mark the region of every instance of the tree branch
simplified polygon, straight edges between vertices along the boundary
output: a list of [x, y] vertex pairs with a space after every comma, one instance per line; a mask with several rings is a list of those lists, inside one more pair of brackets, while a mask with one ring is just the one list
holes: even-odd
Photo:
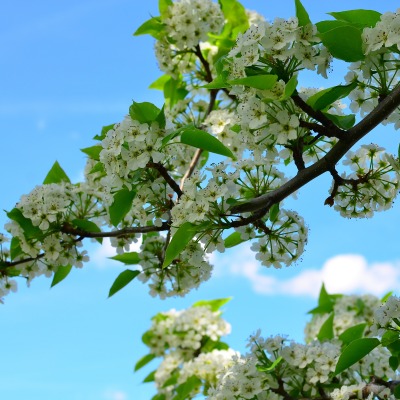
[[160, 163], [149, 162], [147, 165], [148, 167], [156, 169], [168, 184], [174, 191], [177, 195], [179, 199], [181, 197], [183, 193], [181, 189], [177, 183], [175, 181], [168, 173], [168, 172], [164, 166]]
[[247, 212], [252, 212], [263, 209], [267, 212], [272, 205], [281, 201], [314, 179], [331, 169], [355, 144], [390, 115], [400, 104], [400, 85], [398, 85], [375, 109], [356, 125], [347, 131], [334, 147], [322, 158], [309, 167], [299, 171], [296, 176], [277, 189], [269, 193], [250, 200], [237, 206], [233, 206], [230, 210], [232, 214]]

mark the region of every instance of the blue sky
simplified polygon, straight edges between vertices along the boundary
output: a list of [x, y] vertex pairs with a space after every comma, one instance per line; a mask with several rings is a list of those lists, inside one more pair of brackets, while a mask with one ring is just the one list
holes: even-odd
[[[232, 333], [227, 339], [233, 348], [244, 351], [245, 338], [259, 327], [265, 335], [286, 334], [301, 341], [307, 311], [314, 306], [316, 293], [323, 279], [332, 291], [384, 293], [389, 290], [398, 290], [400, 279], [398, 233], [400, 214], [398, 205], [370, 220], [345, 220], [323, 204], [330, 186], [329, 179], [322, 177], [301, 192], [297, 201], [290, 200], [285, 204], [301, 213], [310, 228], [309, 242], [301, 262], [296, 266], [277, 271], [260, 268], [245, 245], [215, 257], [216, 270], [211, 280], [185, 298], [162, 301], [150, 297], [145, 286], [136, 281], [111, 299], [107, 299], [108, 290], [123, 266], [106, 258], [112, 255], [108, 247], [90, 246], [92, 261], [81, 270], [74, 270], [66, 281], [50, 290], [50, 279], [38, 278], [28, 290], [20, 281], [18, 294], [9, 295], [0, 310], [0, 333], [2, 361], [0, 368], [0, 398], [11, 400], [124, 400], [149, 399], [154, 392], [151, 386], [139, 383], [147, 372], [133, 374], [133, 365], [146, 351], [139, 338], [150, 325], [150, 317], [159, 311], [185, 308], [197, 300], [232, 296], [233, 300], [225, 308], [225, 317], [232, 325]], [[0, 45], [3, 55], [0, 61], [0, 107], [1, 135], [0, 160], [3, 172], [0, 208], [8, 210], [37, 184], [41, 183], [54, 161], [58, 160], [74, 182], [81, 176], [85, 160], [79, 149], [92, 145], [91, 139], [104, 126], [122, 119], [132, 100], [162, 103], [160, 94], [146, 87], [160, 75], [153, 53], [153, 40], [148, 37], [132, 37], [132, 32], [151, 15], [157, 15], [157, 1], [100, 0], [20, 1], [3, 3], [3, 20], [0, 29]], [[288, 17], [295, 13], [292, 1], [249, 1], [242, 1], [247, 8], [257, 10], [267, 18]], [[303, 0], [313, 21], [321, 20], [325, 12], [349, 9], [349, 1], [321, 2]], [[389, 127], [377, 129], [366, 141], [378, 143], [396, 152], [399, 134]], [[398, 5], [395, 1], [352, 0], [351, 7], [394, 11]], [[327, 86], [341, 82], [342, 77], [336, 70]], [[307, 78], [309, 86], [321, 86], [320, 82]], [[0, 222], [7, 222], [3, 213]]]

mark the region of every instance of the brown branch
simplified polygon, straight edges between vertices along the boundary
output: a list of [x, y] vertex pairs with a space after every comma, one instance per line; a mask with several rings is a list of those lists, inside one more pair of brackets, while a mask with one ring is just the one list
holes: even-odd
[[355, 144], [390, 115], [396, 108], [400, 106], [400, 85], [398, 85], [375, 109], [356, 125], [347, 131], [346, 133], [330, 151], [322, 158], [309, 167], [299, 171], [294, 177], [277, 189], [269, 193], [250, 200], [248, 202], [233, 206], [230, 210], [232, 214], [257, 211], [263, 209], [267, 212], [272, 205], [281, 201], [314, 179], [331, 169]]
[[311, 117], [322, 124], [324, 126], [330, 131], [331, 131], [331, 135], [340, 138], [342, 138], [345, 132], [339, 128], [328, 118], [319, 110], [315, 110], [310, 106], [296, 93], [291, 97], [294, 102], [297, 106]]
[[337, 137], [336, 136], [332, 134], [331, 130], [324, 126], [316, 123], [300, 120], [299, 125], [300, 127], [308, 129], [313, 131], [319, 134], [319, 136], [333, 137]]
[[202, 149], [197, 149], [189, 165], [189, 167], [182, 178], [180, 184], [180, 191], [181, 189], [182, 191], [185, 180], [191, 177], [198, 163], [200, 158], [203, 151]]
[[114, 231], [104, 232], [89, 232], [79, 228], [74, 227], [68, 223], [66, 223], [61, 227], [60, 231], [63, 233], [75, 235], [80, 236], [83, 238], [97, 238], [114, 237], [118, 237], [129, 236], [138, 233], [146, 233], [155, 232], [166, 231], [170, 229], [170, 224], [164, 221], [160, 227], [156, 226], [152, 226], [134, 227], [126, 228]]
[[175, 181], [168, 173], [167, 169], [160, 163], [149, 162], [147, 165], [148, 167], [156, 169], [168, 184], [174, 191], [177, 195], [179, 199], [181, 197], [183, 193], [181, 189], [177, 183]]

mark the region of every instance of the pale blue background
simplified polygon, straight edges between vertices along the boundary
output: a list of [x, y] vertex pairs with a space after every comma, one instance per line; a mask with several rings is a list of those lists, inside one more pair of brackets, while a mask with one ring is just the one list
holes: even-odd
[[[345, 220], [323, 204], [330, 186], [329, 179], [321, 178], [302, 191], [297, 202], [290, 202], [306, 220], [310, 228], [309, 242], [301, 264], [279, 271], [262, 269], [256, 273], [275, 279], [281, 293], [275, 296], [255, 292], [253, 282], [245, 277], [248, 269], [240, 270], [240, 264], [248, 261], [245, 255], [235, 267], [239, 249], [218, 257], [216, 276], [185, 298], [162, 301], [150, 297], [145, 286], [137, 281], [107, 301], [108, 289], [123, 266], [105, 259], [99, 252], [99, 248], [91, 245], [92, 260], [83, 270], [74, 270], [66, 281], [50, 290], [50, 280], [43, 278], [35, 280], [28, 290], [20, 280], [18, 293], [7, 296], [5, 305], [0, 307], [0, 400], [124, 400], [149, 399], [154, 392], [150, 384], [142, 386], [141, 381], [150, 369], [133, 375], [133, 365], [146, 351], [139, 338], [150, 325], [150, 317], [157, 312], [175, 307], [181, 309], [200, 299], [233, 296], [234, 300], [225, 307], [225, 317], [233, 325], [233, 333], [226, 339], [234, 348], [243, 351], [246, 337], [259, 327], [265, 335], [288, 333], [293, 338], [301, 340], [307, 311], [315, 305], [312, 296], [291, 294], [281, 283], [294, 278], [308, 269], [320, 270], [325, 261], [338, 254], [359, 254], [367, 260], [369, 269], [374, 262], [387, 262], [397, 272], [399, 256], [398, 226], [400, 214], [398, 206], [372, 220], [361, 221]], [[132, 32], [151, 15], [158, 15], [157, 0], [142, 2], [131, 0], [35, 0], [2, 0], [1, 5], [2, 23], [0, 27], [0, 122], [1, 136], [0, 159], [2, 169], [1, 208], [9, 211], [20, 197], [42, 181], [54, 161], [58, 160], [74, 182], [80, 178], [86, 158], [78, 149], [93, 145], [91, 139], [105, 125], [121, 120], [132, 101], [151, 101], [162, 105], [160, 93], [146, 89], [160, 74], [153, 53], [153, 40], [149, 37], [132, 37]], [[378, 2], [362, 0], [326, 2], [303, 1], [313, 21], [322, 20], [324, 12], [355, 8], [365, 8], [394, 11], [399, 4], [395, 1]], [[294, 15], [293, 1], [247, 1], [243, 2], [247, 8], [257, 10], [269, 19]], [[376, 141], [396, 151], [399, 135], [390, 128], [379, 128], [367, 142]], [[395, 279], [376, 292], [399, 288], [397, 274]], [[334, 72], [332, 83], [326, 83], [325, 87], [342, 82], [342, 75]], [[308, 86], [321, 86], [320, 81], [311, 81], [307, 74]], [[366, 288], [349, 285], [351, 289], [362, 291]], [[7, 221], [2, 213], [0, 223]]]

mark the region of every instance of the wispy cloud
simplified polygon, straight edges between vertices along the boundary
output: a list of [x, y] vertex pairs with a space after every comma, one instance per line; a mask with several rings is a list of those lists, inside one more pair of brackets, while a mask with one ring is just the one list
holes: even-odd
[[109, 390], [104, 393], [104, 399], [107, 400], [127, 400], [128, 398], [127, 394], [125, 392], [118, 390]]
[[219, 256], [213, 261], [221, 266], [218, 269], [218, 275], [223, 274], [222, 270], [228, 270], [231, 274], [243, 277], [249, 280], [255, 292], [266, 295], [274, 295], [278, 294], [296, 296], [317, 297], [323, 282], [330, 293], [344, 293], [348, 294], [359, 293], [369, 293], [379, 296], [399, 287], [400, 279], [400, 262], [389, 262], [369, 263], [362, 255], [354, 254], [341, 254], [327, 260], [320, 269], [305, 269], [293, 277], [286, 279], [281, 279], [268, 275], [268, 271], [254, 259], [254, 254], [247, 248], [242, 248], [228, 257]]

